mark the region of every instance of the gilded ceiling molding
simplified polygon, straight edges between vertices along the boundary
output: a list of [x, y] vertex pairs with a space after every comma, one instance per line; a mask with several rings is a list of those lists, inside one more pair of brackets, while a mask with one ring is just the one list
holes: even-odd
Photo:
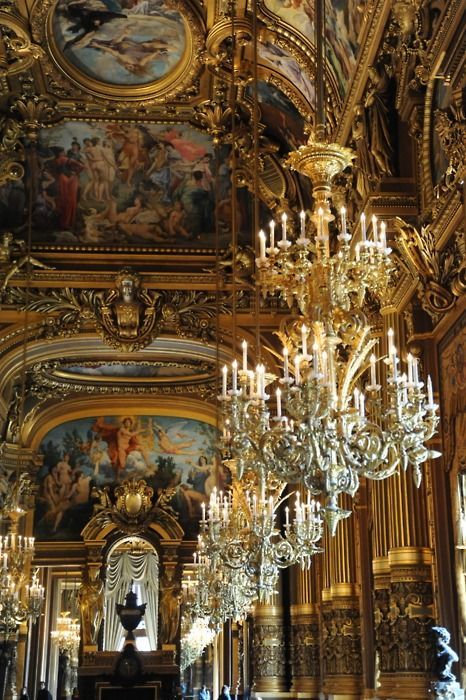
[[464, 231], [457, 231], [455, 236], [443, 250], [437, 249], [435, 232], [431, 226], [422, 227], [420, 230], [397, 216], [394, 223], [398, 232], [397, 241], [397, 246], [401, 254], [400, 259], [411, 275], [417, 282], [417, 295], [422, 306], [431, 318], [435, 325], [442, 316], [453, 308], [458, 298], [466, 293], [466, 243]]
[[33, 42], [31, 38], [29, 24], [25, 18], [18, 13], [16, 4], [3, 0], [0, 4], [0, 26], [1, 30], [0, 41], [0, 78], [10, 78], [30, 69], [38, 59], [44, 56], [44, 51], [39, 45]]
[[12, 181], [20, 181], [24, 175], [24, 162], [26, 158], [26, 153], [23, 141], [25, 139], [32, 143], [36, 143], [39, 130], [46, 124], [57, 120], [58, 116], [53, 103], [44, 95], [25, 94], [12, 98], [8, 114], [0, 114], [0, 186]]
[[41, 62], [42, 70], [47, 80], [50, 93], [69, 100], [73, 112], [73, 98], [80, 100], [76, 111], [85, 111], [87, 102], [89, 111], [98, 110], [101, 102], [102, 113], [108, 115], [108, 101], [115, 101], [114, 112], [120, 114], [128, 110], [145, 109], [149, 106], [164, 105], [175, 98], [179, 100], [190, 100], [199, 90], [199, 76], [202, 66], [202, 55], [204, 48], [205, 27], [200, 14], [190, 3], [183, 0], [171, 0], [170, 7], [181, 15], [185, 30], [186, 44], [182, 58], [173, 69], [160, 78], [141, 84], [120, 84], [101, 81], [87, 75], [66, 58], [58, 47], [52, 26], [52, 19], [58, 0], [42, 0], [35, 2], [31, 12], [30, 20], [33, 40], [47, 49], [47, 53]]
[[230, 306], [225, 299], [217, 301], [214, 293], [184, 290], [149, 291], [143, 288], [140, 275], [126, 267], [115, 278], [114, 288], [107, 291], [78, 289], [29, 289], [27, 296], [24, 288], [6, 288], [2, 300], [8, 304], [27, 305], [28, 310], [45, 315], [40, 334], [42, 338], [69, 337], [77, 334], [86, 326], [93, 326], [104, 342], [119, 351], [128, 352], [138, 351], [150, 344], [156, 336], [162, 333], [173, 333], [180, 337], [195, 338], [207, 341], [215, 336], [215, 317], [217, 313], [231, 314]]

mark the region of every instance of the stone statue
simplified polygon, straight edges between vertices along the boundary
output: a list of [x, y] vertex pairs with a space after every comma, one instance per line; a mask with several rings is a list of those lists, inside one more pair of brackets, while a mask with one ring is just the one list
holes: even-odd
[[370, 150], [369, 139], [369, 135], [366, 110], [362, 104], [357, 104], [354, 109], [354, 118], [352, 124], [352, 135], [357, 156], [357, 168], [355, 169], [356, 191], [363, 201], [370, 190], [370, 186], [376, 176], [373, 158]]
[[26, 254], [25, 245], [24, 241], [15, 241], [12, 234], [8, 232], [3, 235], [3, 238], [0, 247], [0, 266], [4, 271], [4, 278], [0, 287], [0, 290], [5, 290], [11, 278], [22, 268], [29, 265], [49, 270], [53, 268], [43, 263], [30, 255]]
[[107, 341], [112, 339], [117, 342], [112, 344], [119, 347], [123, 344], [129, 349], [135, 349], [147, 335], [151, 335], [156, 325], [157, 316], [155, 310], [155, 305], [161, 293], [149, 292], [141, 288], [141, 279], [138, 274], [125, 267], [115, 278], [116, 287], [105, 295], [97, 319], [102, 327]]
[[432, 630], [435, 636], [436, 650], [436, 660], [434, 672], [438, 679], [443, 682], [451, 683], [456, 682], [456, 677], [451, 671], [452, 664], [458, 661], [458, 656], [454, 650], [453, 651], [449, 645], [450, 639], [450, 633], [445, 627], [432, 627]]
[[175, 571], [172, 567], [168, 567], [163, 578], [160, 599], [160, 640], [162, 644], [170, 644], [174, 643], [179, 627], [180, 617], [180, 587], [174, 576]]
[[86, 568], [85, 570], [84, 579], [78, 591], [78, 600], [81, 616], [83, 646], [95, 646], [102, 621], [104, 608], [104, 587], [103, 582], [98, 576], [98, 570], [93, 571], [93, 577]]
[[389, 124], [389, 77], [384, 66], [370, 66], [368, 70], [369, 80], [369, 87], [365, 99], [365, 106], [368, 111], [369, 139], [370, 149], [379, 177], [389, 176], [393, 175], [393, 152]]

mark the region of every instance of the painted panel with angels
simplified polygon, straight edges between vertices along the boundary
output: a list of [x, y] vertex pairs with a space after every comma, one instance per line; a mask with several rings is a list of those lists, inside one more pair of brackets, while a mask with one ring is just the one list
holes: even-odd
[[[203, 248], [212, 247], [215, 241], [214, 208], [217, 201], [220, 245], [226, 247], [230, 238], [230, 178], [224, 150], [219, 154], [218, 175], [218, 189], [215, 193], [216, 156], [211, 136], [185, 125], [140, 125], [69, 121], [40, 132], [33, 188], [34, 197], [32, 243], [37, 244], [123, 246], [127, 245], [176, 246]], [[28, 198], [22, 182], [13, 182], [0, 188], [0, 227], [24, 234]], [[249, 229], [249, 219], [242, 200], [238, 202], [239, 236]]]
[[159, 416], [138, 416], [126, 415], [89, 417], [66, 422], [50, 431], [42, 441], [40, 449], [44, 456], [43, 465], [38, 475], [39, 490], [35, 518], [35, 536], [42, 540], [79, 540], [81, 531], [92, 514], [93, 489], [108, 486], [112, 487], [128, 478], [144, 478], [154, 490], [173, 489], [173, 495], [170, 504], [177, 513], [188, 540], [197, 536], [202, 503], [206, 503], [213, 488], [218, 484], [223, 487], [229, 477], [215, 458], [215, 427], [197, 420]]

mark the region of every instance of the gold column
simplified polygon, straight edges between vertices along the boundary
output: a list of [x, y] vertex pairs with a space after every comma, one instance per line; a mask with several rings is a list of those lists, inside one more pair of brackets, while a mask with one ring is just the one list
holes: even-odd
[[282, 583], [280, 578], [279, 583], [279, 591], [270, 604], [256, 604], [253, 617], [253, 641], [252, 645], [253, 677], [253, 687], [255, 694], [265, 698], [276, 698], [287, 689], [286, 672], [286, 659], [285, 628], [281, 593]]
[[[357, 580], [355, 549], [355, 521], [353, 515], [339, 523], [336, 534], [333, 538], [326, 532], [324, 545], [325, 553], [324, 588], [322, 595], [322, 633], [323, 691], [334, 700], [353, 700], [361, 698], [363, 687], [360, 614], [359, 605], [360, 586]], [[351, 509], [351, 499], [346, 495], [340, 500], [343, 508]]]
[[308, 572], [295, 565], [290, 573], [290, 590], [292, 603], [290, 607], [291, 625], [291, 661], [292, 683], [291, 690], [302, 698], [318, 699], [320, 688], [320, 635], [319, 612], [319, 563], [315, 557], [311, 568]]
[[[379, 675], [378, 680], [377, 697], [401, 700], [415, 698], [419, 700], [430, 697], [429, 688], [434, 659], [430, 630], [433, 620], [432, 551], [430, 547], [427, 505], [428, 495], [426, 468], [419, 490], [415, 486], [410, 470], [404, 472], [401, 468], [400, 473], [383, 482], [375, 483], [372, 488], [373, 520], [373, 530], [374, 614]], [[385, 312], [384, 317], [385, 332], [392, 326], [401, 345], [403, 344], [403, 329], [398, 315]]]

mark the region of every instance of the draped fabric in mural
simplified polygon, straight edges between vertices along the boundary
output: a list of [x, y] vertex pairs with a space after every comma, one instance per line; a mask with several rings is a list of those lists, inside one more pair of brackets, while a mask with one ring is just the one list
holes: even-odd
[[168, 488], [174, 489], [171, 505], [177, 513], [187, 538], [196, 538], [202, 503], [206, 502], [217, 482], [221, 487], [227, 478], [214, 455], [215, 429], [210, 425], [200, 421], [162, 416], [126, 416], [89, 417], [64, 423], [50, 431], [40, 443], [45, 462], [37, 477], [39, 489], [35, 519], [35, 535], [40, 539], [65, 540], [78, 540], [82, 529], [92, 514], [92, 487], [113, 486], [130, 477], [144, 478], [155, 491]]

